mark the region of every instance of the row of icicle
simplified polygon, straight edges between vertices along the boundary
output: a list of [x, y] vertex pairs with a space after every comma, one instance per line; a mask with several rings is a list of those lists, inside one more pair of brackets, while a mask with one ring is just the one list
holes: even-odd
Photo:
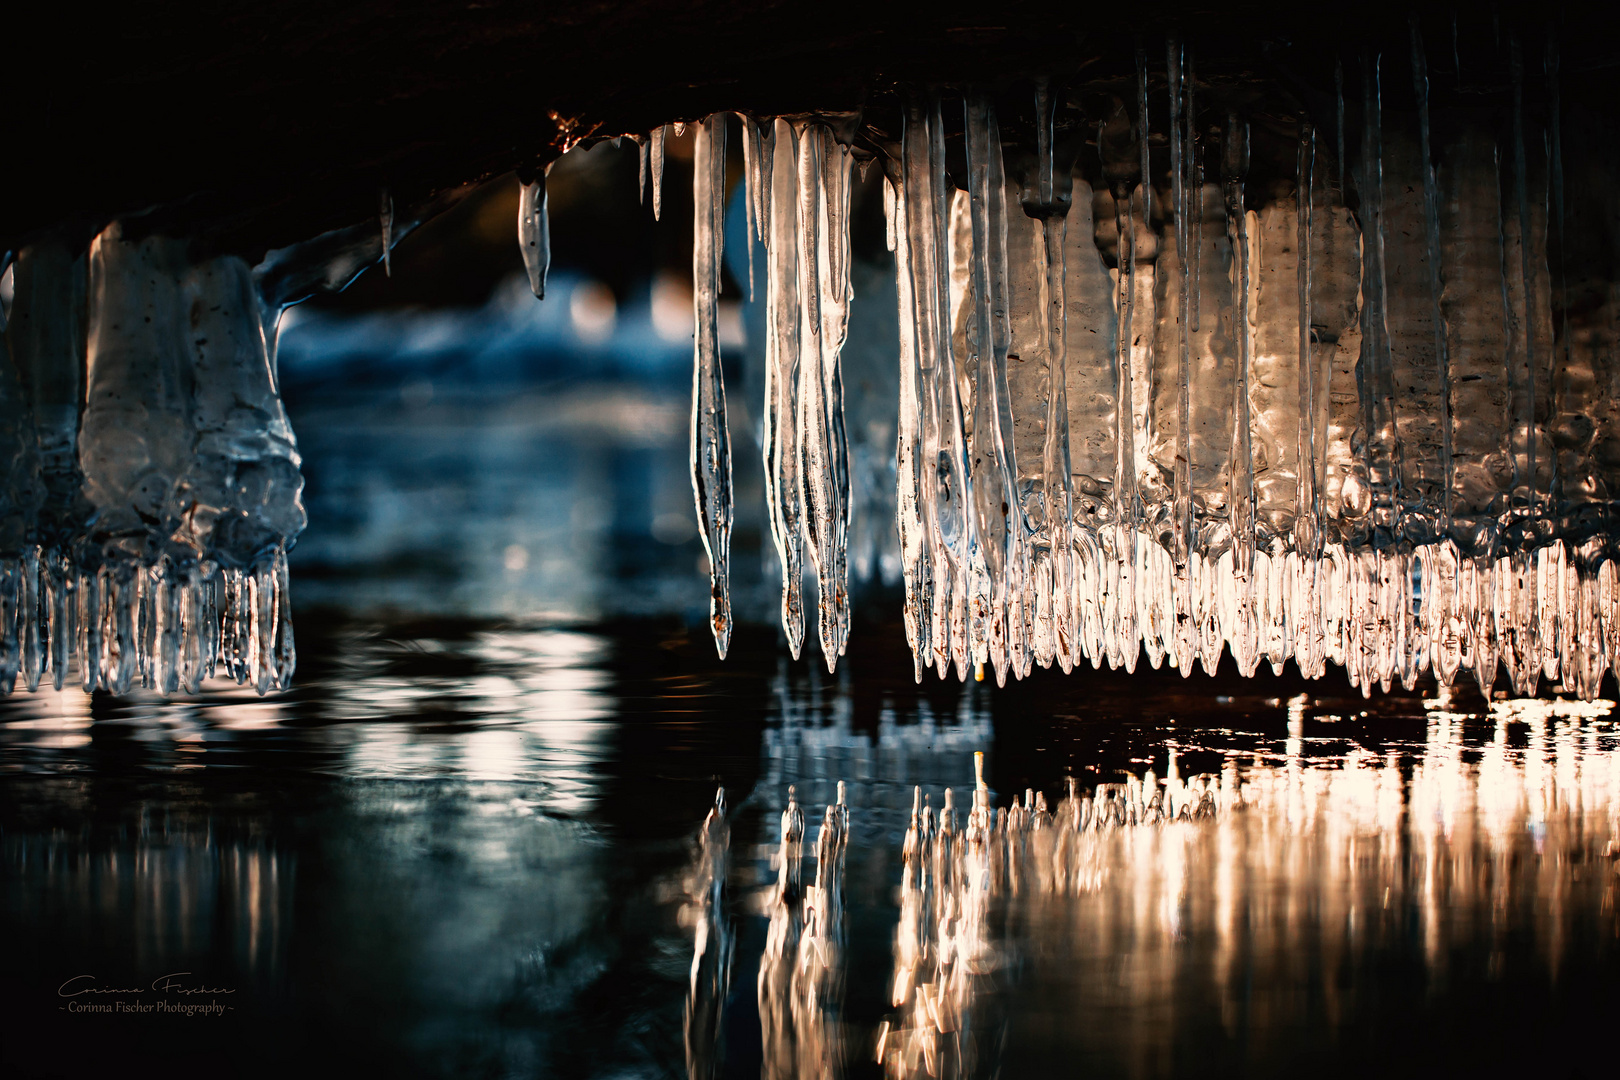
[[[1381, 123], [1378, 57], [1364, 63], [1360, 163], [1346, 182], [1341, 118], [1336, 182], [1310, 125], [1300, 125], [1294, 194], [1250, 209], [1248, 127], [1233, 114], [1214, 136], [1200, 128], [1187, 49], [1172, 39], [1166, 48], [1170, 168], [1162, 191], [1150, 184], [1148, 67], [1139, 54], [1137, 114], [1098, 127], [1095, 144], [1113, 186], [1097, 191], [1056, 163], [1055, 95], [1037, 87], [1033, 173], [1009, 177], [993, 104], [973, 90], [963, 98], [966, 177], [947, 176], [945, 108], [937, 95], [912, 97], [884, 190], [901, 325], [897, 521], [914, 667], [1025, 676], [1034, 664], [1136, 666], [1214, 669], [1224, 648], [1244, 675], [1291, 658], [1312, 679], [1336, 662], [1362, 690], [1470, 671], [1488, 691], [1503, 666], [1515, 694], [1532, 694], [1543, 677], [1590, 698], [1620, 661], [1620, 600], [1610, 538], [1583, 525], [1557, 536], [1554, 500], [1581, 489], [1581, 477], [1545, 480], [1555, 457], [1535, 402], [1538, 385], [1593, 359], [1552, 349], [1547, 242], [1553, 227], [1527, 176], [1523, 131], [1509, 153], [1482, 150], [1470, 131], [1432, 147], [1421, 45], [1413, 33], [1420, 127], [1410, 147]], [[782, 570], [782, 624], [795, 657], [804, 639], [806, 569], [817, 575], [820, 648], [832, 669], [850, 631], [846, 544], [851, 506], [840, 358], [849, 321], [851, 152], [845, 133], [822, 121], [742, 119], [748, 229], [766, 248], [764, 463], [770, 527]], [[724, 202], [725, 114], [698, 126], [694, 165], [696, 334], [691, 459], [700, 530], [710, 560], [712, 630], [723, 657], [732, 631], [727, 575], [732, 514], [730, 449], [716, 332]], [[1496, 215], [1497, 260], [1464, 258], [1480, 226], [1467, 215]], [[663, 131], [642, 146], [657, 209]], [[1507, 212], [1468, 196], [1493, 184], [1511, 187]], [[1219, 149], [1219, 183], [1203, 175], [1209, 148]], [[1388, 285], [1397, 271], [1417, 280], [1398, 295]]]

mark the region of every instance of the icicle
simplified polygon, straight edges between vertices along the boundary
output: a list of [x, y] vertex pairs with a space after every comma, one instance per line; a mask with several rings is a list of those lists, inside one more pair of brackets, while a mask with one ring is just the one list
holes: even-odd
[[768, 241], [765, 394], [762, 447], [770, 525], [782, 573], [782, 623], [791, 654], [798, 659], [804, 636], [802, 597], [804, 530], [798, 437], [797, 397], [801, 366], [796, 141], [786, 121], [778, 120], [770, 151], [770, 237]]
[[[952, 347], [946, 214], [953, 191], [945, 184], [943, 127], [939, 102], [936, 97], [926, 105], [916, 100], [908, 105], [903, 138], [903, 188], [911, 293], [916, 307], [922, 461], [919, 488], [927, 551], [926, 568], [931, 586], [921, 618], [927, 621], [932, 662], [941, 678], [966, 641], [966, 597], [961, 589], [972, 526], [967, 510], [967, 473], [962, 419]], [[965, 656], [960, 656], [958, 675], [965, 678]]]
[[748, 273], [748, 299], [751, 304], [755, 297], [755, 239], [760, 235], [761, 227], [758, 218], [762, 168], [760, 160], [761, 150], [759, 132], [748, 116], [738, 113], [743, 139], [744, 172], [743, 176], [744, 192], [745, 227]]
[[1196, 648], [1196, 638], [1190, 562], [1193, 556], [1194, 523], [1191, 472], [1191, 358], [1194, 296], [1190, 262], [1189, 193], [1194, 200], [1202, 198], [1194, 178], [1187, 174], [1195, 168], [1191, 134], [1194, 123], [1190, 110], [1183, 116], [1182, 51], [1179, 39], [1171, 38], [1166, 49], [1170, 110], [1170, 141], [1173, 212], [1179, 285], [1176, 340], [1177, 416], [1172, 506], [1173, 582], [1175, 665], [1184, 677], [1190, 675]]
[[1073, 177], [1057, 175], [1054, 148], [1055, 103], [1049, 83], [1042, 79], [1036, 90], [1037, 136], [1037, 195], [1042, 214], [1046, 286], [1045, 321], [1049, 378], [1043, 458], [1043, 538], [1051, 557], [1052, 646], [1062, 671], [1070, 671], [1077, 625], [1074, 550], [1070, 538], [1074, 517], [1073, 483], [1067, 386], [1067, 271], [1065, 251], [1067, 224], [1065, 211], [1072, 200], [1058, 186], [1070, 187]]
[[974, 584], [975, 659], [993, 664], [999, 683], [1004, 683], [1011, 649], [1017, 647], [1009, 611], [1010, 595], [1025, 579], [1022, 513], [1014, 492], [1015, 465], [1006, 367], [1008, 350], [1005, 185], [994, 111], [986, 98], [970, 95], [966, 107], [973, 252], [972, 278], [975, 307], [973, 353], [970, 364], [974, 388], [974, 420], [970, 483], [979, 547], [974, 573], [986, 579]]
[[1401, 494], [1401, 452], [1395, 415], [1395, 401], [1389, 340], [1385, 268], [1385, 230], [1383, 204], [1381, 111], [1378, 57], [1363, 56], [1363, 133], [1361, 189], [1361, 219], [1363, 227], [1363, 291], [1361, 356], [1356, 368], [1364, 434], [1363, 465], [1372, 497], [1371, 528], [1396, 529], [1404, 510]]
[[921, 439], [922, 409], [919, 394], [921, 375], [919, 368], [919, 312], [914, 292], [910, 245], [904, 231], [907, 219], [905, 186], [886, 176], [884, 181], [887, 238], [889, 249], [895, 253], [899, 342], [899, 400], [896, 459], [896, 522], [900, 543], [905, 599], [902, 620], [913, 655], [915, 680], [920, 683], [929, 649], [926, 593], [930, 585], [926, 556], [925, 526], [921, 514]]
[[720, 658], [727, 654], [732, 628], [729, 588], [729, 546], [733, 513], [730, 446], [717, 326], [721, 270], [725, 192], [725, 114], [714, 114], [699, 125], [694, 152], [694, 232], [693, 265], [695, 337], [690, 465], [701, 536], [709, 559], [711, 580], [710, 613], [711, 626]]
[[86, 260], [58, 240], [46, 240], [21, 251], [12, 267], [14, 289], [9, 336], [13, 358], [33, 419], [33, 436], [43, 494], [34, 534], [42, 547], [39, 558], [43, 609], [42, 617], [47, 619], [46, 661], [56, 690], [62, 687], [73, 646], [76, 622], [74, 590], [78, 579], [72, 567], [72, 553], [93, 511], [82, 498], [83, 476], [78, 463], [79, 405], [83, 387], [85, 346], [82, 321], [87, 275]]
[[666, 141], [668, 125], [657, 128], [651, 135], [650, 140], [651, 194], [654, 217], [656, 221], [661, 219], [662, 186], [665, 158]]
[[379, 215], [382, 251], [382, 259], [385, 269], [385, 275], [391, 278], [391, 251], [394, 241], [394, 204], [387, 187], [381, 189]]
[[1429, 87], [1425, 55], [1417, 13], [1412, 13], [1410, 21], [1414, 89], [1418, 105], [1420, 140], [1420, 168], [1422, 173], [1426, 250], [1429, 282], [1430, 308], [1435, 344], [1435, 361], [1439, 387], [1439, 422], [1441, 438], [1442, 519], [1439, 533], [1443, 536], [1450, 532], [1452, 522], [1453, 472], [1452, 459], [1451, 382], [1447, 330], [1441, 308], [1443, 291], [1439, 217], [1439, 196], [1432, 155], [1429, 108]]
[[[1521, 482], [1515, 484], [1514, 501], [1522, 500], [1520, 513], [1529, 519], [1539, 515], [1538, 477], [1537, 382], [1535, 347], [1537, 339], [1535, 261], [1532, 255], [1532, 217], [1524, 127], [1522, 50], [1517, 34], [1510, 37], [1510, 67], [1513, 90], [1512, 104], [1513, 172], [1518, 224], [1518, 237], [1521, 310], [1518, 325], [1523, 351], [1525, 406], [1519, 426], [1523, 433], [1525, 466]], [[1528, 490], [1522, 497], [1519, 491], [1520, 483]]]
[[804, 123], [796, 132], [798, 147], [797, 229], [799, 253], [800, 345], [797, 415], [800, 480], [807, 546], [817, 572], [819, 636], [829, 671], [834, 670], [839, 653], [835, 574], [836, 518], [838, 513], [825, 365], [824, 273], [822, 267], [828, 256], [823, 230], [825, 218], [822, 159], [826, 140], [819, 126]]
[[518, 238], [531, 289], [537, 299], [544, 299], [546, 280], [550, 259], [550, 237], [547, 204], [547, 177], [551, 168], [549, 163], [529, 182], [522, 184], [518, 216]]
[[1134, 670], [1139, 640], [1135, 582], [1139, 528], [1142, 516], [1136, 476], [1132, 345], [1135, 339], [1133, 321], [1137, 282], [1134, 254], [1136, 225], [1126, 184], [1118, 181], [1113, 191], [1118, 242], [1118, 267], [1116, 295], [1119, 328], [1116, 362], [1117, 377], [1114, 565], [1108, 572], [1112, 581], [1104, 629], [1109, 665]]
[[1189, 332], [1196, 333], [1200, 330], [1201, 308], [1201, 277], [1203, 242], [1204, 174], [1197, 122], [1195, 54], [1192, 46], [1185, 46], [1186, 69], [1184, 83], [1186, 98], [1186, 149], [1188, 160], [1188, 189], [1192, 202], [1191, 236], [1198, 238], [1191, 246], [1188, 273], [1190, 284], [1190, 311]]
[[772, 201], [772, 188], [774, 180], [772, 164], [777, 135], [774, 121], [762, 121], [763, 130], [757, 127], [753, 129], [756, 137], [755, 182], [749, 193], [754, 203], [755, 222], [759, 241], [768, 245], [772, 234], [773, 224], [771, 211]]
[[822, 377], [825, 383], [829, 460], [831, 468], [832, 573], [821, 579], [823, 606], [831, 598], [837, 656], [844, 654], [850, 627], [847, 553], [852, 511], [848, 444], [844, 409], [841, 355], [847, 336], [849, 320], [851, 253], [849, 233], [849, 208], [852, 160], [847, 146], [838, 143], [830, 129], [822, 129], [824, 144], [821, 160], [820, 231], [827, 257], [819, 262], [822, 324], [821, 347]]
[[1319, 625], [1322, 537], [1320, 473], [1323, 464], [1318, 441], [1319, 389], [1317, 385], [1317, 364], [1312, 347], [1313, 195], [1315, 160], [1315, 132], [1309, 125], [1302, 126], [1296, 171], [1296, 276], [1298, 323], [1298, 406], [1297, 473], [1293, 552], [1290, 563], [1295, 581], [1292, 648], [1298, 668], [1309, 678], [1319, 671], [1322, 636]]
[[1233, 252], [1232, 289], [1232, 332], [1238, 346], [1232, 422], [1230, 517], [1235, 594], [1231, 601], [1234, 621], [1227, 624], [1227, 637], [1240, 672], [1246, 676], [1252, 674], [1260, 656], [1255, 606], [1255, 494], [1250, 407], [1250, 385], [1253, 341], [1250, 308], [1250, 252], [1243, 184], [1248, 169], [1248, 128], [1231, 113], [1226, 126], [1223, 167], [1228, 233]]
[[638, 200], [644, 205], [646, 204], [649, 179], [649, 156], [652, 137], [639, 137], [634, 138], [638, 149]]

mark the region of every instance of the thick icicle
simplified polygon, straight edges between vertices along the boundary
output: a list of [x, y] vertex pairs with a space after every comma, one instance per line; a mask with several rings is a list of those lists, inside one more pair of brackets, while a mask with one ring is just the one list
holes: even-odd
[[522, 184], [518, 216], [518, 238], [531, 290], [537, 299], [544, 299], [546, 282], [550, 259], [550, 235], [547, 205], [547, 178], [550, 168], [549, 163], [532, 181]]
[[969, 96], [966, 108], [973, 253], [971, 276], [975, 308], [969, 368], [974, 389], [973, 427], [970, 484], [978, 547], [973, 588], [976, 662], [993, 664], [999, 682], [1004, 683], [1010, 658], [1021, 645], [1021, 615], [1009, 609], [1025, 578], [1022, 511], [1016, 496], [1011, 404], [1007, 380], [1008, 326], [1005, 183], [994, 111], [984, 96]]
[[904, 205], [911, 292], [918, 313], [916, 322], [921, 418], [921, 513], [925, 528], [931, 589], [926, 617], [932, 662], [941, 678], [953, 659], [957, 659], [959, 676], [966, 677], [966, 618], [965, 569], [972, 524], [967, 505], [966, 447], [951, 333], [948, 208], [952, 193], [945, 181], [943, 125], [938, 97], [926, 103], [914, 100], [908, 107], [903, 141]]
[[824, 657], [830, 671], [835, 669], [839, 650], [835, 575], [836, 517], [838, 513], [827, 382], [825, 375], [824, 265], [828, 256], [823, 227], [825, 221], [822, 161], [827, 143], [820, 126], [805, 123], [795, 131], [798, 144], [797, 227], [799, 254], [800, 348], [797, 412], [799, 471], [807, 546], [818, 577], [818, 629]]
[[723, 659], [728, 650], [732, 628], [729, 588], [729, 557], [733, 504], [730, 445], [718, 334], [718, 296], [720, 289], [725, 193], [725, 114], [713, 114], [698, 127], [694, 152], [694, 229], [693, 266], [695, 339], [690, 454], [691, 473], [701, 536], [710, 564], [710, 621], [718, 652]]
[[768, 241], [765, 393], [762, 449], [764, 457], [766, 492], [772, 535], [782, 572], [782, 623], [793, 658], [798, 659], [805, 631], [802, 598], [804, 531], [797, 402], [801, 363], [796, 140], [787, 122], [778, 119], [770, 150], [770, 228]]
[[[821, 355], [831, 472], [832, 569], [830, 585], [836, 655], [844, 654], [850, 627], [850, 602], [848, 586], [848, 549], [851, 511], [850, 462], [845, 416], [841, 356], [849, 325], [851, 254], [849, 231], [849, 208], [852, 160], [848, 147], [838, 142], [830, 129], [824, 129], [821, 165], [820, 231], [827, 258], [819, 261], [821, 277]], [[821, 579], [821, 602], [824, 607], [829, 598], [829, 579]]]
[[1013, 160], [1022, 177], [1006, 186], [1006, 201], [1015, 200], [1024, 213], [1005, 212], [1006, 318], [1009, 334], [1006, 374], [1012, 433], [1009, 443], [1017, 504], [1013, 517], [1023, 572], [1011, 574], [1008, 584], [1008, 666], [1021, 679], [1036, 661], [1048, 667], [1057, 656], [1061, 637], [1065, 663], [1069, 636], [1068, 589], [1054, 584], [1055, 577], [1066, 580], [1070, 545], [1066, 542], [1072, 510], [1071, 483], [1067, 470], [1068, 414], [1063, 390], [1064, 338], [1064, 221], [1070, 177], [1065, 169], [1060, 190], [1054, 180], [1051, 95], [1042, 84], [1035, 94], [1037, 130], [1033, 155], [1026, 149]]

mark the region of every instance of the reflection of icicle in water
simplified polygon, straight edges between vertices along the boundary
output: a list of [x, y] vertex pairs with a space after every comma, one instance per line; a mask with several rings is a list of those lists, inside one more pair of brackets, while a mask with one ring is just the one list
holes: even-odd
[[[58, 686], [76, 652], [85, 688], [124, 692], [137, 683], [164, 693], [194, 689], [217, 670], [262, 692], [288, 685], [294, 662], [285, 552], [304, 526], [299, 455], [279, 397], [273, 365], [274, 322], [250, 267], [234, 255], [195, 258], [189, 242], [161, 236], [129, 237], [116, 222], [92, 242], [87, 264], [47, 241], [24, 253], [11, 333], [18, 394], [0, 385], [0, 415], [27, 422], [27, 437], [13, 467], [25, 464], [44, 499], [31, 510], [21, 554], [5, 566], [4, 666], [15, 648], [30, 689], [48, 671]], [[88, 312], [83, 345], [75, 332], [81, 303]], [[13, 481], [6, 492], [13, 501], [30, 487]]]
[[807, 890], [801, 886], [802, 844], [805, 833], [804, 818], [793, 787], [788, 788], [788, 803], [781, 817], [781, 842], [778, 854], [778, 879], [770, 904], [770, 923], [760, 968], [758, 993], [765, 1077], [831, 1076], [842, 1075], [843, 1037], [839, 1013], [842, 1005], [847, 929], [844, 908], [843, 872], [849, 837], [849, 811], [842, 782], [838, 783], [838, 801], [827, 805], [815, 840], [816, 880]]
[[842, 1003], [847, 929], [844, 907], [843, 875], [847, 846], [848, 807], [842, 800], [843, 781], [839, 782], [840, 802], [827, 807], [816, 841], [817, 881], [807, 892], [798, 960], [792, 979], [792, 1010], [798, 1049], [798, 1076], [838, 1076], [843, 1072], [843, 1042], [839, 1015]]
[[729, 990], [734, 931], [725, 908], [730, 829], [726, 816], [725, 791], [721, 787], [700, 831], [695, 866], [688, 887], [689, 902], [695, 913], [695, 937], [686, 1010], [686, 1048], [688, 1075], [694, 1080], [706, 1080], [718, 1073], [723, 1011]]
[[764, 952], [759, 963], [758, 1002], [765, 1066], [764, 1077], [796, 1077], [798, 1038], [794, 1008], [794, 977], [797, 969], [803, 921], [802, 868], [803, 813], [797, 802], [795, 787], [788, 787], [788, 803], [781, 816], [781, 833], [777, 861], [778, 878], [770, 905], [770, 920]]

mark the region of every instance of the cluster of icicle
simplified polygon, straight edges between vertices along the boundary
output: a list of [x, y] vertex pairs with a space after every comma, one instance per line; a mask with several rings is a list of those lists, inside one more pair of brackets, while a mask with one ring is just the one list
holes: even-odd
[[[1448, 114], [1443, 139], [1432, 139], [1422, 45], [1413, 29], [1414, 124], [1383, 123], [1379, 57], [1362, 62], [1359, 142], [1347, 151], [1341, 92], [1336, 155], [1302, 122], [1290, 152], [1294, 183], [1248, 192], [1249, 127], [1240, 116], [1201, 113], [1187, 48], [1171, 39], [1166, 50], [1168, 168], [1154, 169], [1148, 65], [1139, 52], [1135, 119], [1124, 103], [1094, 130], [1099, 171], [1071, 170], [1055, 151], [1055, 95], [1037, 86], [1033, 145], [1005, 158], [991, 100], [969, 89], [962, 102], [966, 176], [947, 176], [945, 108], [938, 95], [915, 94], [885, 172], [888, 239], [897, 266], [900, 382], [897, 519], [915, 670], [1025, 676], [1035, 664], [1176, 667], [1214, 669], [1227, 649], [1244, 675], [1293, 659], [1308, 678], [1337, 663], [1362, 690], [1471, 672], [1489, 692], [1503, 666], [1515, 694], [1532, 695], [1542, 677], [1589, 698], [1620, 660], [1620, 581], [1605, 524], [1607, 479], [1583, 416], [1607, 394], [1602, 335], [1554, 332], [1548, 236], [1562, 227], [1555, 55], [1549, 51], [1550, 137], [1529, 138], [1519, 105], [1499, 147], [1496, 121]], [[839, 357], [849, 317], [849, 147], [829, 123], [743, 120], [750, 227], [768, 249], [764, 453], [769, 519], [783, 574], [782, 623], [795, 656], [803, 640], [805, 551], [819, 580], [820, 643], [830, 668], [844, 649], [850, 620], [845, 549], [850, 501]], [[698, 142], [693, 478], [712, 574], [714, 634], [723, 656], [731, 629], [725, 577], [731, 517], [730, 461], [715, 332], [722, 200], [723, 118], [705, 120]]]
[[[899, 515], [907, 593], [906, 623], [918, 667], [985, 664], [1021, 677], [1035, 664], [1135, 666], [1140, 646], [1153, 666], [1214, 669], [1224, 645], [1245, 675], [1292, 657], [1309, 678], [1338, 662], [1365, 692], [1433, 670], [1444, 683], [1470, 668], [1488, 691], [1502, 662], [1517, 694], [1532, 694], [1542, 675], [1590, 698], [1620, 651], [1616, 574], [1606, 537], [1566, 541], [1550, 532], [1536, 465], [1535, 387], [1552, 353], [1537, 337], [1551, 322], [1534, 301], [1547, 276], [1546, 218], [1527, 189], [1519, 144], [1517, 221], [1499, 216], [1494, 151], [1463, 134], [1441, 154], [1461, 209], [1442, 215], [1425, 108], [1416, 151], [1380, 132], [1377, 65], [1366, 67], [1359, 224], [1316, 165], [1315, 134], [1301, 128], [1294, 198], [1247, 210], [1248, 127], [1234, 115], [1222, 125], [1220, 183], [1207, 182], [1180, 46], [1168, 47], [1170, 191], [1154, 191], [1148, 157], [1148, 80], [1141, 64], [1136, 130], [1097, 132], [1108, 189], [1093, 192], [1076, 176], [1072, 201], [1056, 198], [1049, 98], [1040, 92], [1035, 174], [1009, 186], [992, 108], [971, 93], [966, 100], [968, 191], [946, 186], [939, 101], [916, 104], [906, 116], [901, 166], [890, 179], [891, 231], [900, 277], [902, 380]], [[1457, 405], [1489, 406], [1494, 394], [1511, 415], [1451, 415]], [[1473, 246], [1488, 224], [1499, 247], [1483, 258]], [[1412, 293], [1396, 299], [1386, 283], [1400, 270]]]
[[[849, 459], [839, 358], [848, 331], [851, 259], [848, 217], [852, 162], [848, 131], [814, 120], [760, 122], [741, 116], [746, 170], [750, 270], [755, 239], [766, 247], [766, 359], [763, 454], [770, 526], [783, 574], [782, 621], [793, 656], [799, 656], [806, 628], [802, 591], [807, 553], [818, 584], [819, 640], [830, 671], [844, 651], [849, 631], [848, 542], [851, 508]], [[727, 114], [714, 114], [697, 125], [694, 149], [694, 267], [695, 346], [690, 461], [700, 534], [709, 560], [711, 579], [711, 628], [721, 657], [728, 651], [732, 626], [728, 580], [733, 508], [731, 452], [718, 335], [723, 239]], [[660, 210], [666, 129], [660, 128], [641, 143], [643, 188], [649, 181], [655, 216]]]
[[164, 693], [195, 690], [217, 674], [265, 691], [287, 687], [295, 662], [287, 585], [286, 550], [305, 524], [299, 456], [277, 389], [274, 367], [275, 319], [267, 313], [252, 267], [235, 255], [197, 256], [188, 241], [161, 236], [130, 237], [117, 222], [96, 236], [85, 254], [52, 239], [21, 250], [10, 269], [11, 299], [0, 363], [0, 620], [0, 691], [11, 692], [18, 676], [31, 691], [45, 679], [60, 690], [75, 662], [85, 690], [126, 691], [137, 684]]
[[876, 1054], [888, 1077], [973, 1075], [981, 1047], [971, 1033], [980, 1026], [973, 1014], [983, 980], [1000, 966], [989, 923], [989, 907], [1005, 897], [1027, 893], [1069, 895], [1098, 887], [1102, 879], [1096, 841], [1111, 830], [1214, 818], [1236, 806], [1236, 796], [1219, 777], [1198, 776], [1185, 783], [1173, 771], [1162, 787], [1152, 771], [1080, 795], [1072, 782], [1054, 814], [1043, 796], [1026, 790], [1023, 803], [992, 811], [982, 773], [983, 754], [975, 753], [977, 780], [965, 827], [960, 827], [950, 788], [938, 817], [917, 787], [902, 851], [902, 879], [891, 996], [894, 1014], [880, 1026]]

